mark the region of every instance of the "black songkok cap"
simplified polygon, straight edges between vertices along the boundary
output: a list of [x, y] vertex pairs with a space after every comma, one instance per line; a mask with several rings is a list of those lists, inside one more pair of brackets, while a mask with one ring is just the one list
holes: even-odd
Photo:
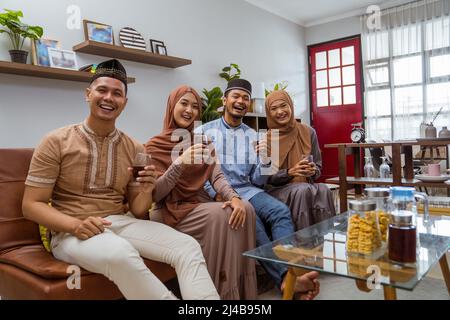
[[246, 91], [251, 97], [252, 91], [252, 87], [250, 82], [244, 79], [234, 79], [229, 82], [227, 87], [224, 93], [225, 96], [229, 91], [237, 89], [237, 90], [241, 90]]
[[126, 71], [122, 64], [116, 59], [105, 61], [97, 65], [97, 67], [94, 75], [92, 78], [91, 83], [97, 79], [101, 77], [108, 77], [116, 79], [124, 83], [125, 87], [125, 91], [127, 92], [127, 76]]

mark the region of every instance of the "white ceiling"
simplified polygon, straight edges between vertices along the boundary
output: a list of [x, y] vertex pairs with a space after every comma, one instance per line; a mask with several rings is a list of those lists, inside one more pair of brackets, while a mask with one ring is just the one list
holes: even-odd
[[302, 26], [307, 27], [358, 15], [365, 13], [368, 6], [373, 5], [380, 5], [381, 9], [407, 2], [411, 2], [411, 0], [243, 0], [249, 3], [267, 11], [282, 17]]

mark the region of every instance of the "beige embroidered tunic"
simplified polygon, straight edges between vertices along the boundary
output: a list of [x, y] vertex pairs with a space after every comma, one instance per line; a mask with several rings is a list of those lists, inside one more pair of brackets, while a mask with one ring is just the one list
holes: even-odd
[[45, 188], [54, 187], [52, 195], [52, 206], [56, 209], [65, 214], [82, 219], [92, 216], [106, 217], [106, 216], [124, 213], [124, 202], [129, 181], [131, 177], [127, 169], [131, 164], [137, 152], [144, 152], [144, 147], [133, 139], [116, 129], [106, 137], [99, 137], [88, 127], [86, 123], [82, 123], [61, 128], [49, 133], [35, 150], [25, 184], [29, 186]]

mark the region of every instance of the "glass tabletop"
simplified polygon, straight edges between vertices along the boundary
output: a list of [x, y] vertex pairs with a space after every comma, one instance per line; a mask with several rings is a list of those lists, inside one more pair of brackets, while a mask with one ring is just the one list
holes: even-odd
[[450, 217], [442, 216], [431, 216], [429, 221], [424, 223], [422, 216], [418, 216], [418, 229], [420, 233], [420, 244], [419, 253], [416, 264], [405, 264], [395, 263], [389, 260], [385, 244], [376, 256], [346, 255], [346, 239], [348, 215], [344, 213], [330, 219], [301, 230], [291, 235], [244, 253], [247, 257], [279, 263], [292, 267], [296, 267], [362, 280], [366, 280], [376, 274], [380, 284], [408, 290], [413, 290], [428, 272], [450, 248]]

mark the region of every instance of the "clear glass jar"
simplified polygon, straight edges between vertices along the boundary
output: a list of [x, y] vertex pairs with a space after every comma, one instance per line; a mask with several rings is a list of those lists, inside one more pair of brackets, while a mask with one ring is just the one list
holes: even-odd
[[390, 188], [372, 187], [374, 188], [368, 188], [364, 189], [364, 193], [368, 200], [372, 200], [376, 202], [376, 209], [380, 232], [382, 241], [387, 242], [387, 235], [389, 223], [389, 216], [391, 211], [390, 194]]
[[381, 237], [378, 220], [376, 212], [376, 203], [372, 200], [355, 200], [349, 202], [347, 237], [347, 253], [357, 255], [373, 255], [381, 246]]

